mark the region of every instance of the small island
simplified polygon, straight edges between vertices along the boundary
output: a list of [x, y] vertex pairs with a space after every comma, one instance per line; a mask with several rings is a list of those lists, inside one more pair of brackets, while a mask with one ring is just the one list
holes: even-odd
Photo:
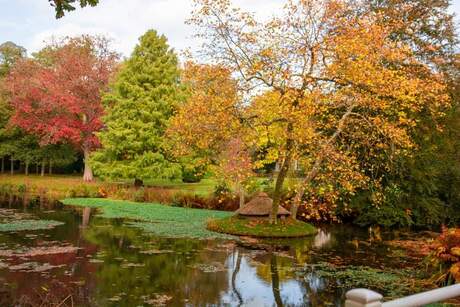
[[227, 217], [220, 219], [213, 219], [207, 222], [207, 229], [213, 231], [232, 235], [271, 238], [279, 238], [300, 237], [312, 235], [318, 231], [310, 224], [289, 218], [290, 212], [283, 207], [279, 207], [278, 214], [278, 224], [270, 224], [269, 217], [273, 201], [266, 193], [260, 192], [253, 197], [253, 199], [237, 210], [233, 216]]

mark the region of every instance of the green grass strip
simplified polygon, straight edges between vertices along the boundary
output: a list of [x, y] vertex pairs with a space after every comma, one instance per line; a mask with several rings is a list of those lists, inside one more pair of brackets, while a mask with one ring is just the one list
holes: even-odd
[[226, 217], [222, 219], [216, 219], [208, 221], [207, 228], [210, 230], [227, 234], [245, 236], [273, 238], [280, 238], [299, 237], [312, 235], [317, 233], [316, 228], [310, 224], [289, 219], [285, 220], [286, 221], [281, 220], [275, 225], [270, 224], [268, 220], [258, 220], [242, 218], [232, 216], [230, 217]]

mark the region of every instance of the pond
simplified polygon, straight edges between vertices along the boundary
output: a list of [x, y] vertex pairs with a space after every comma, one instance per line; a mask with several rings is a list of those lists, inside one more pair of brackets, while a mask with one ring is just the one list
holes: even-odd
[[316, 236], [292, 240], [261, 241], [251, 240], [218, 240], [178, 239], [158, 237], [128, 225], [121, 219], [108, 219], [97, 216], [94, 209], [70, 207], [57, 203], [10, 199], [0, 202], [0, 223], [11, 219], [28, 221], [36, 219], [61, 222], [48, 225], [43, 229], [17, 231], [7, 230], [0, 232], [0, 306], [38, 306], [47, 305], [76, 306], [342, 306], [345, 289], [337, 286], [338, 281], [333, 278], [319, 274], [315, 264], [319, 265], [325, 261], [339, 265], [371, 265], [376, 268], [403, 268], [416, 261], [383, 243], [375, 243], [369, 240], [369, 231], [345, 226], [323, 227]]

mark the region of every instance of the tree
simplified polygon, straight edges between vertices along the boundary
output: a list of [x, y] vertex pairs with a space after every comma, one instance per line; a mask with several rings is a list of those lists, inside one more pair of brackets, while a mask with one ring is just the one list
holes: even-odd
[[8, 103], [9, 96], [4, 89], [4, 82], [6, 77], [9, 73], [16, 62], [22, 59], [26, 56], [26, 49], [9, 41], [0, 45], [0, 146], [1, 168], [2, 174], [5, 170], [5, 157], [10, 155], [10, 160], [15, 160], [12, 158], [18, 150], [18, 142], [24, 135], [20, 130], [13, 127], [9, 127], [8, 123], [12, 113], [11, 108]]
[[26, 57], [26, 49], [22, 47], [17, 45], [10, 41], [6, 41], [0, 45], [0, 78], [4, 78], [9, 72], [15, 63], [22, 58]]
[[376, 12], [380, 16], [379, 23], [388, 25], [392, 28], [391, 35], [391, 40], [405, 42], [413, 51], [421, 61], [437, 66], [441, 66], [448, 63], [450, 57], [455, 51], [458, 40], [455, 28], [454, 15], [448, 11], [450, 1], [446, 0], [364, 0], [364, 6], [365, 10]]
[[107, 40], [95, 37], [83, 36], [78, 38], [67, 39], [45, 48], [46, 61], [43, 61], [43, 53], [38, 55], [35, 59], [27, 59], [17, 63], [7, 79], [6, 86], [10, 96], [10, 102], [14, 112], [11, 118], [10, 123], [38, 137], [41, 145], [64, 143], [70, 143], [84, 155], [85, 168], [83, 178], [86, 182], [93, 180], [92, 170], [89, 163], [89, 154], [99, 145], [99, 141], [95, 133], [101, 129], [103, 125], [100, 118], [103, 112], [101, 97], [101, 91], [107, 87], [109, 78], [114, 70], [117, 55], [109, 50]]
[[251, 146], [250, 139], [245, 138], [244, 125], [238, 120], [242, 118], [243, 106], [238, 98], [237, 85], [231, 76], [231, 71], [222, 66], [214, 65], [199, 64], [189, 61], [184, 66], [181, 80], [186, 88], [188, 93], [186, 101], [178, 107], [178, 110], [172, 119], [168, 128], [168, 137], [170, 138], [174, 153], [179, 157], [188, 157], [190, 161], [214, 168], [215, 173], [218, 177], [235, 185], [240, 197], [240, 205], [244, 204], [244, 190], [243, 183], [251, 176], [254, 166], [249, 154]]
[[96, 6], [99, 2], [99, 0], [48, 0], [51, 5], [55, 8], [56, 14], [56, 18], [60, 18], [64, 16], [66, 11], [67, 12], [72, 11], [76, 9], [74, 3], [77, 2], [82, 8], [88, 6]]
[[[364, 225], [377, 224], [388, 226], [412, 226], [423, 227], [448, 223], [455, 224], [459, 218], [457, 205], [459, 195], [457, 187], [460, 179], [460, 167], [456, 153], [459, 145], [457, 129], [458, 115], [458, 99], [455, 94], [458, 82], [459, 68], [457, 51], [458, 41], [453, 20], [453, 14], [448, 12], [449, 1], [440, 0], [407, 1], [393, 0], [377, 1], [367, 0], [365, 8], [378, 13], [380, 25], [392, 25], [390, 37], [392, 41], [404, 44], [410, 48], [418, 60], [443, 73], [446, 80], [452, 103], [452, 108], [446, 109], [444, 118], [433, 117], [422, 112], [417, 115], [417, 127], [411, 131], [411, 137], [415, 144], [413, 153], [409, 156], [395, 157], [381, 154], [379, 166], [371, 161], [376, 156], [368, 155], [366, 150], [356, 148], [359, 153], [358, 159], [362, 165], [373, 163], [374, 167], [366, 171], [367, 176], [381, 178], [380, 182], [369, 191], [364, 191], [357, 194], [353, 201], [353, 215], [358, 215], [356, 222]], [[422, 79], [425, 71], [413, 67], [414, 74], [418, 71]], [[377, 204], [373, 200], [376, 194], [381, 201]]]
[[168, 157], [166, 142], [164, 134], [169, 120], [173, 113], [178, 102], [181, 98], [180, 89], [178, 61], [174, 51], [168, 46], [166, 36], [159, 36], [155, 30], [149, 30], [139, 39], [139, 43], [130, 57], [122, 66], [110, 90], [104, 97], [107, 113], [104, 117], [105, 129], [97, 135], [101, 138], [102, 149], [93, 155], [93, 160], [95, 169], [98, 175], [105, 177], [134, 179], [137, 185], [142, 185], [144, 179], [157, 178], [172, 178], [180, 176], [180, 166]]
[[235, 136], [235, 132], [239, 132], [242, 127], [237, 119], [242, 107], [238, 99], [236, 83], [231, 76], [231, 71], [223, 66], [200, 64], [189, 61], [184, 66], [182, 71], [181, 80], [187, 92], [185, 102], [180, 104], [168, 128], [168, 136], [171, 140], [171, 146], [175, 154], [179, 156], [190, 156], [202, 159], [202, 164], [218, 164], [218, 157], [225, 147]]
[[220, 155], [219, 163], [217, 169], [217, 174], [222, 178], [234, 184], [240, 200], [239, 206], [242, 207], [245, 201], [245, 196], [244, 183], [255, 174], [253, 172], [254, 166], [251, 157], [246, 147], [241, 138], [233, 138], [227, 145], [224, 151]]
[[[269, 129], [275, 135], [276, 159], [282, 164], [276, 180], [271, 218], [275, 223], [283, 185], [294, 158], [304, 158], [306, 174], [298, 188], [291, 208], [294, 218], [305, 195], [309, 193], [319, 174], [335, 157], [356, 161], [352, 144], [357, 144], [379, 149], [375, 154], [388, 153], [396, 155], [408, 154], [414, 145], [409, 132], [417, 125], [414, 115], [423, 112], [430, 116], [439, 116], [443, 107], [449, 104], [449, 98], [446, 94], [443, 75], [421, 62], [408, 46], [391, 40], [392, 26], [381, 24], [375, 14], [358, 12], [343, 1], [288, 1], [282, 14], [263, 22], [258, 21], [250, 14], [231, 7], [229, 1], [196, 0], [194, 12], [190, 22], [198, 27], [198, 36], [205, 40], [203, 51], [211, 60], [229, 68], [239, 75], [239, 88], [244, 98], [268, 90], [273, 92], [271, 99], [266, 99], [253, 108], [246, 120], [258, 132]], [[341, 168], [345, 172], [356, 172], [360, 167]]]

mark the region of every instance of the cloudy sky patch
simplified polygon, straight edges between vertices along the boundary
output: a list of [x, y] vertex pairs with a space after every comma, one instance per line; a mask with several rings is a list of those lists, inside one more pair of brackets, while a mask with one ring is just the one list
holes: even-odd
[[[192, 28], [184, 23], [189, 16], [192, 8], [190, 0], [100, 0], [99, 6], [79, 9], [58, 20], [54, 19], [54, 10], [50, 6], [47, 0], [0, 0], [0, 43], [6, 41], [12, 41], [25, 47], [29, 53], [39, 50], [52, 36], [58, 37], [85, 34], [102, 34], [111, 38], [115, 49], [126, 56], [130, 54], [139, 37], [147, 30], [152, 28], [167, 36], [171, 46], [180, 51], [188, 47], [196, 48], [198, 44], [192, 37]], [[234, 0], [235, 4], [259, 15], [265, 17], [273, 14], [283, 5], [284, 1], [278, 0]], [[460, 13], [460, 0], [453, 0], [452, 11]]]

